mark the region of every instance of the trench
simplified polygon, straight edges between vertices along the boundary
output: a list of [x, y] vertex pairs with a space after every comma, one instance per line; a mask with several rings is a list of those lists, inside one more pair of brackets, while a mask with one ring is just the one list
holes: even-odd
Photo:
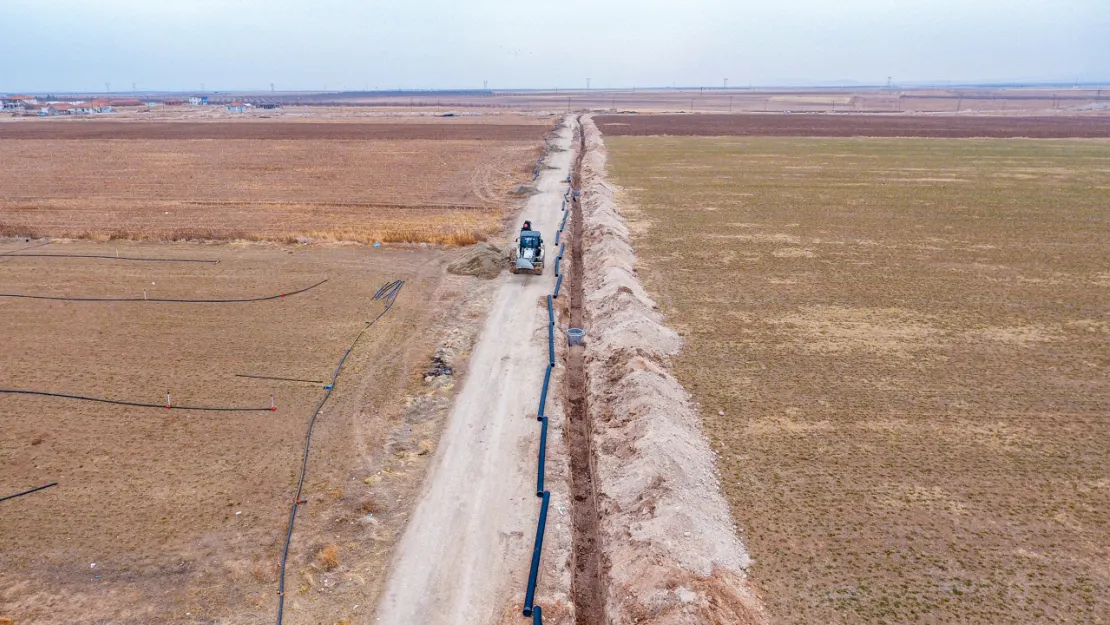
[[[566, 434], [571, 467], [572, 573], [571, 596], [575, 605], [575, 625], [599, 625], [607, 622], [605, 615], [605, 588], [602, 577], [603, 571], [599, 527], [599, 512], [596, 489], [594, 456], [591, 438], [592, 428], [589, 416], [588, 379], [585, 363], [584, 346], [570, 346], [567, 353], [566, 404], [568, 408]], [[570, 206], [571, 213], [569, 290], [570, 300], [569, 309], [570, 327], [586, 329], [583, 280], [582, 211], [579, 198], [573, 197]], [[575, 122], [580, 143], [573, 167], [571, 186], [577, 190], [581, 188], [581, 168], [586, 146], [580, 116]]]

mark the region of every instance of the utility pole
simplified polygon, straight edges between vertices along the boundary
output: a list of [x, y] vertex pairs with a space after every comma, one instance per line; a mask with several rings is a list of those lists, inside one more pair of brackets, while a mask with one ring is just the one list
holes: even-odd
[[586, 89], [589, 90], [590, 88], [591, 78], [587, 78], [586, 81]]
[[729, 112], [731, 113], [733, 110], [733, 96], [729, 95]]
[[483, 91], [488, 91], [488, 80], [483, 80]]
[[723, 81], [723, 88], [726, 89], [728, 88], [728, 78], [724, 78]]
[[132, 91], [133, 95], [136, 95], [137, 91], [136, 84], [135, 82], [132, 82]]
[[106, 93], [110, 95], [110, 82], [105, 82], [106, 92]]
[[271, 82], [270, 85], [271, 89], [271, 93], [274, 93], [275, 91], [275, 86], [273, 82]]
[[569, 114], [571, 107], [571, 98], [569, 95], [567, 98], [567, 111]]

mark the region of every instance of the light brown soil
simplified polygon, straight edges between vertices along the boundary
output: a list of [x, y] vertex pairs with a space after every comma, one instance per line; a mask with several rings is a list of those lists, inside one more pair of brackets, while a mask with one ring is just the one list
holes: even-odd
[[595, 118], [600, 130], [608, 136], [789, 136], [812, 137], [934, 137], [957, 138], [981, 137], [1076, 138], [1110, 137], [1110, 116], [1094, 117], [1068, 116], [1038, 117], [981, 116], [852, 115], [848, 114], [822, 115], [747, 114], [741, 115], [715, 114], [675, 115], [603, 115]]
[[1110, 229], [1104, 208], [1110, 204], [1110, 144], [1102, 140], [1014, 140], [714, 138], [606, 138], [613, 179], [625, 189], [617, 197], [631, 222], [641, 276], [686, 344], [675, 361], [677, 377], [697, 400], [723, 475], [725, 490], [755, 562], [750, 569], [774, 621], [784, 623], [1096, 623], [1110, 620], [1110, 431], [1107, 427], [1110, 355]]
[[[160, 404], [170, 390], [175, 404], [268, 406], [273, 393], [276, 412], [216, 413], [146, 409], [40, 397], [0, 395], [0, 494], [56, 480], [60, 486], [4, 503], [0, 519], [0, 614], [21, 623], [93, 623], [272, 622], [276, 606], [277, 573], [308, 417], [323, 392], [319, 384], [238, 378], [237, 373], [329, 380], [341, 354], [379, 306], [370, 299], [381, 283], [398, 278], [407, 280], [395, 307], [372, 328], [353, 352], [315, 428], [305, 496], [294, 534], [287, 577], [286, 624], [315, 623], [366, 616], [380, 591], [387, 561], [437, 439], [452, 386], [439, 377], [424, 381], [433, 351], [440, 347], [457, 374], [466, 370], [464, 356], [482, 313], [476, 279], [443, 276], [443, 253], [353, 246], [290, 248], [260, 245], [119, 244], [121, 256], [220, 258], [216, 265], [0, 257], [0, 291], [92, 296], [219, 297], [271, 294], [328, 278], [329, 282], [308, 293], [274, 301], [245, 304], [87, 303], [0, 299], [0, 387], [48, 390]], [[54, 243], [36, 252], [114, 254], [118, 246], [87, 243]], [[30, 244], [0, 242], [0, 254]], [[316, 557], [328, 544], [337, 547], [326, 559]]]
[[636, 258], [630, 244], [629, 233], [605, 183], [606, 151], [592, 119], [583, 119], [586, 151], [581, 169], [584, 302], [590, 326], [586, 350], [592, 442], [596, 456], [595, 473], [605, 578], [606, 615], [610, 623], [690, 624], [719, 623], [755, 624], [763, 622], [762, 609], [747, 584], [748, 555], [737, 536], [713, 466], [713, 456], [686, 392], [669, 373], [670, 361], [681, 345], [677, 334], [666, 326], [635, 275]]
[[75, 120], [24, 121], [0, 125], [0, 140], [179, 140], [252, 140], [367, 141], [371, 140], [402, 141], [426, 140], [447, 141], [538, 142], [550, 125], [515, 123], [494, 124], [437, 120], [399, 122], [394, 120], [372, 123], [364, 121], [349, 121], [342, 123], [307, 120], [290, 123], [286, 120], [274, 121], [257, 120], [246, 122], [227, 120], [204, 122], [122, 122], [83, 119]]
[[14, 123], [0, 126], [4, 147], [4, 166], [0, 171], [0, 234], [79, 238], [177, 240], [185, 239], [293, 241], [299, 239], [334, 241], [470, 244], [500, 232], [505, 211], [517, 202], [508, 196], [512, 186], [529, 177], [541, 150], [545, 127], [492, 125], [438, 126], [369, 124], [203, 123], [87, 123]]

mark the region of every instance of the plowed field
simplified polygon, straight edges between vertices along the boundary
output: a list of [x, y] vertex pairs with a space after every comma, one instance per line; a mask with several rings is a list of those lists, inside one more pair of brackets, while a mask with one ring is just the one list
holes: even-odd
[[970, 138], [975, 137], [1009, 138], [1016, 137], [1039, 138], [1110, 138], [1110, 117], [1007, 117], [927, 115], [773, 114], [747, 114], [739, 115], [709, 114], [687, 115], [661, 114], [657, 115], [604, 115], [595, 118], [600, 130], [608, 136], [643, 136], [650, 135], [697, 136], [898, 137]]
[[174, 240], [188, 239], [292, 241], [298, 239], [387, 242], [473, 243], [501, 230], [504, 211], [517, 201], [507, 195], [513, 186], [530, 180], [533, 166], [541, 151], [546, 126], [507, 125], [311, 123], [225, 123], [21, 122], [0, 126], [4, 165], [0, 169], [0, 235], [54, 236], [67, 238]]
[[696, 399], [719, 460], [725, 490], [754, 560], [752, 571], [773, 620], [782, 623], [1095, 623], [1110, 620], [1110, 376], [1110, 143], [1092, 140], [1053, 141], [607, 137], [611, 172], [632, 222], [641, 274], [686, 342], [675, 371]]

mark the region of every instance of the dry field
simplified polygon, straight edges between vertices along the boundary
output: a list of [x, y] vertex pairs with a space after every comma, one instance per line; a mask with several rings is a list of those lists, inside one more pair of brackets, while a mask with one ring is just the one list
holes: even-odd
[[716, 114], [690, 115], [661, 115], [606, 115], [595, 117], [599, 128], [607, 136], [709, 136], [900, 137], [970, 138], [975, 137], [1010, 138], [1110, 138], [1110, 116], [1007, 117], [882, 115], [798, 115], [764, 114], [728, 115]]
[[[107, 260], [0, 257], [0, 292], [53, 295], [219, 298], [270, 295], [329, 279], [312, 291], [273, 301], [234, 304], [100, 303], [0, 298], [0, 387], [70, 393], [160, 404], [169, 390], [176, 405], [269, 406], [272, 393], [278, 406], [275, 412], [200, 412], [142, 408], [0, 393], [0, 495], [56, 480], [60, 486], [0, 504], [0, 615], [20, 623], [266, 623], [275, 618], [278, 564], [300, 464], [307, 421], [323, 393], [322, 384], [248, 379], [238, 373], [327, 381], [347, 346], [382, 305], [370, 300], [379, 285], [397, 278], [408, 280], [394, 308], [361, 339], [315, 427], [304, 505], [298, 516], [287, 577], [286, 623], [302, 624], [364, 617], [379, 593], [393, 541], [402, 526], [436, 437], [449, 386], [428, 387], [423, 378], [433, 353], [454, 327], [474, 322], [473, 295], [464, 295], [461, 279], [444, 275], [441, 252], [331, 245], [294, 248], [255, 244], [52, 243], [26, 252], [220, 259], [219, 264], [172, 264]], [[28, 245], [0, 241], [0, 255]]]
[[304, 237], [324, 241], [472, 243], [501, 231], [504, 212], [517, 201], [507, 195], [514, 185], [529, 180], [548, 127], [536, 124], [429, 124], [244, 122], [166, 123], [49, 121], [0, 124], [3, 161], [0, 165], [0, 234], [75, 238], [176, 240], [191, 239], [292, 241]]
[[784, 623], [1094, 623], [1110, 621], [1110, 314], [1110, 144], [1103, 140], [687, 138], [608, 137], [610, 171], [631, 214], [642, 277], [687, 343], [675, 369], [697, 401], [718, 457], [725, 490], [754, 559], [752, 573], [774, 621]]

